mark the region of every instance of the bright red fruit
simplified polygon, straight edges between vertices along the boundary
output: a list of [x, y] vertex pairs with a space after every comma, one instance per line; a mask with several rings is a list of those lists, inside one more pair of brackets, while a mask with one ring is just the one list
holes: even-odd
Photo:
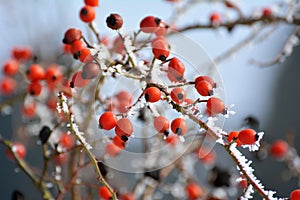
[[290, 200], [299, 200], [300, 198], [300, 189], [295, 189], [297, 190], [292, 191], [290, 195]]
[[24, 106], [23, 105], [22, 112], [23, 116], [30, 118], [35, 116], [36, 114], [36, 103], [34, 102], [32, 102], [28, 104]]
[[75, 141], [76, 141], [74, 136], [71, 134], [63, 133], [60, 138], [60, 143], [62, 147], [67, 149], [71, 148], [75, 145]]
[[272, 9], [268, 7], [265, 7], [262, 11], [263, 16], [266, 17], [271, 17], [272, 15]]
[[133, 132], [133, 128], [132, 124], [130, 120], [126, 118], [122, 118], [118, 120], [116, 125], [115, 130], [116, 135], [118, 135], [123, 141], [127, 141], [128, 137], [130, 137], [131, 136]]
[[115, 136], [112, 141], [112, 143], [121, 149], [124, 149], [125, 147], [125, 143], [119, 136]]
[[81, 30], [75, 28], [72, 28], [68, 29], [65, 33], [63, 41], [63, 43], [68, 44], [72, 44], [74, 41], [79, 40], [81, 39], [82, 35], [82, 34]]
[[[78, 54], [79, 56], [79, 60], [84, 63], [89, 63], [93, 61], [94, 59], [92, 55], [91, 54], [90, 50], [88, 48], [84, 48], [80, 50]], [[75, 57], [77, 56], [76, 54]]]
[[210, 15], [210, 19], [211, 23], [215, 25], [219, 25], [221, 22], [221, 15], [219, 13], [215, 12]]
[[173, 82], [179, 82], [183, 81], [184, 74], [185, 70], [185, 66], [184, 65], [179, 59], [174, 57], [174, 58], [171, 59], [168, 65], [168, 70], [167, 74], [169, 79]]
[[235, 141], [237, 144], [238, 147], [239, 145], [240, 147], [241, 143], [238, 139], [239, 132], [237, 131], [234, 131], [230, 132], [227, 139], [229, 143], [233, 141]]
[[203, 96], [209, 96], [213, 95], [213, 87], [208, 81], [202, 80], [203, 81], [199, 81], [195, 86], [196, 89], [199, 94]]
[[202, 188], [197, 184], [195, 183], [189, 183], [186, 187], [185, 189], [186, 193], [187, 196], [189, 200], [194, 200], [200, 198], [203, 194]]
[[96, 13], [93, 7], [88, 5], [87, 5], [83, 7], [82, 8], [80, 11], [80, 19], [84, 22], [89, 23], [93, 21], [95, 19]]
[[173, 89], [172, 89], [171, 93], [171, 97], [173, 101], [174, 101], [178, 104], [180, 104], [184, 102], [186, 98], [186, 93], [184, 89], [177, 87]]
[[208, 76], [199, 76], [195, 79], [194, 83], [195, 81], [195, 84], [196, 86], [199, 82], [204, 80], [210, 83], [213, 88], [217, 87], [216, 86], [216, 84], [212, 78]]
[[170, 123], [168, 119], [162, 116], [159, 116], [155, 118], [154, 121], [154, 127], [158, 132], [163, 133], [167, 136], [168, 136], [170, 125]]
[[80, 54], [80, 51], [85, 48], [86, 48], [84, 44], [81, 40], [75, 40], [75, 41], [71, 43], [71, 52], [74, 56], [75, 54], [75, 58], [78, 58]]
[[225, 106], [222, 100], [216, 97], [212, 97], [208, 99], [206, 106], [207, 112], [209, 115], [213, 115], [223, 113], [225, 112]]
[[13, 59], [11, 59], [7, 61], [6, 62], [3, 67], [3, 72], [5, 75], [9, 75], [12, 76], [18, 73], [20, 64], [17, 60]]
[[28, 93], [34, 96], [36, 96], [40, 95], [40, 94], [42, 90], [42, 86], [40, 82], [36, 81], [32, 82], [28, 85]]
[[45, 70], [40, 65], [36, 64], [32, 64], [26, 72], [26, 73], [28, 80], [33, 81], [39, 81], [43, 79], [44, 79], [45, 75]]
[[111, 112], [105, 112], [100, 116], [99, 120], [99, 124], [100, 128], [101, 128], [105, 130], [110, 130], [115, 127], [117, 123], [117, 119], [115, 115]]
[[45, 79], [48, 85], [49, 84], [54, 84], [60, 82], [61, 80], [62, 82], [63, 74], [59, 66], [54, 64], [53, 65], [49, 65], [47, 69], [46, 70], [45, 75]]
[[252, 129], [245, 129], [241, 131], [240, 131], [238, 136], [238, 140], [240, 141], [242, 145], [251, 145], [255, 143], [257, 139], [256, 136], [256, 131], [255, 131]]
[[144, 92], [144, 94], [146, 101], [151, 102], [156, 102], [160, 100], [161, 95], [161, 91], [156, 87], [148, 87], [150, 88], [146, 88]]
[[4, 77], [0, 82], [0, 84], [1, 94], [5, 95], [9, 95], [13, 93], [14, 92], [17, 85], [17, 82], [12, 78], [8, 77]]
[[98, 189], [98, 193], [99, 197], [103, 199], [104, 200], [108, 200], [112, 198], [112, 196], [110, 192], [107, 187], [103, 186]]
[[282, 140], [278, 140], [276, 141], [271, 144], [270, 151], [271, 155], [275, 158], [281, 158], [285, 156], [288, 150], [288, 143]]
[[174, 134], [180, 135], [184, 135], [187, 130], [187, 124], [185, 120], [181, 118], [177, 118], [173, 120], [171, 124], [171, 129]]
[[28, 47], [17, 47], [12, 50], [12, 57], [19, 61], [27, 61], [31, 59], [32, 57], [32, 50]]
[[144, 18], [140, 23], [140, 27], [141, 31], [143, 31], [145, 33], [155, 33], [158, 29], [159, 24], [160, 26], [161, 19], [158, 18], [153, 16], [148, 16]]
[[170, 54], [170, 50], [169, 45], [166, 41], [167, 40], [162, 38], [162, 37], [158, 37], [160, 38], [155, 39], [152, 42], [152, 52], [155, 58], [161, 60], [161, 61], [165, 61], [169, 55]]

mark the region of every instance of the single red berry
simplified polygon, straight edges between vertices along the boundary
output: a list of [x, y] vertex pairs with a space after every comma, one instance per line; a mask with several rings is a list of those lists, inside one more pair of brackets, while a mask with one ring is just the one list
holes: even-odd
[[84, 0], [84, 1], [86, 5], [93, 6], [94, 7], [99, 5], [99, 0]]
[[34, 102], [32, 102], [28, 104], [24, 106], [23, 105], [22, 112], [23, 116], [26, 117], [30, 118], [35, 116], [36, 114], [36, 103]]
[[237, 143], [237, 146], [240, 146], [241, 144], [241, 143], [238, 139], [239, 132], [237, 131], [234, 131], [230, 132], [227, 139], [230, 144], [233, 140], [234, 141]]
[[85, 48], [86, 48], [84, 44], [81, 40], [76, 40], [72, 43], [71, 44], [71, 52], [74, 56], [74, 58], [78, 58], [80, 54], [80, 50], [84, 49]]
[[219, 13], [215, 12], [213, 12], [210, 16], [210, 20], [213, 25], [219, 25], [221, 22], [221, 15]]
[[194, 200], [200, 198], [203, 194], [202, 188], [196, 183], [189, 183], [186, 187], [185, 189], [186, 193], [187, 196], [189, 200]]
[[118, 14], [109, 14], [111, 15], [106, 18], [106, 23], [108, 27], [114, 30], [120, 29], [122, 27], [123, 23], [123, 18]]
[[223, 113], [226, 111], [225, 108], [225, 106], [222, 100], [216, 97], [212, 97], [208, 99], [206, 106], [207, 112], [209, 115], [213, 115]]
[[28, 85], [28, 93], [34, 96], [39, 96], [42, 90], [42, 86], [40, 82], [36, 81], [32, 82]]
[[181, 118], [178, 118], [174, 119], [171, 123], [171, 129], [174, 134], [180, 135], [184, 135], [187, 130], [187, 124], [186, 120], [185, 120]]
[[153, 16], [148, 16], [144, 18], [143, 18], [141, 22], [140, 23], [140, 27], [141, 31], [143, 31], [145, 33], [155, 33], [158, 29], [159, 24], [160, 26], [161, 19], [158, 18]]
[[46, 70], [45, 75], [45, 79], [48, 85], [49, 84], [54, 84], [62, 81], [63, 75], [63, 74], [60, 67], [58, 65], [54, 64], [53, 65], [49, 65], [47, 69]]
[[203, 96], [209, 96], [213, 95], [213, 89], [212, 85], [207, 81], [203, 80], [199, 82], [195, 85], [195, 87], [196, 89], [199, 94]]
[[285, 156], [288, 150], [288, 143], [282, 140], [278, 140], [276, 141], [271, 144], [270, 151], [271, 155], [275, 158], [281, 158]]
[[107, 187], [103, 186], [98, 189], [98, 193], [99, 197], [103, 199], [104, 200], [109, 200], [113, 197], [112, 196], [110, 192]]
[[122, 118], [118, 120], [116, 125], [115, 130], [116, 135], [118, 135], [123, 141], [127, 141], [130, 136], [132, 135], [133, 131], [133, 127], [131, 121], [127, 118]]
[[257, 137], [256, 131], [255, 131], [252, 129], [245, 129], [241, 131], [240, 131], [238, 136], [238, 140], [240, 141], [242, 145], [251, 145], [255, 143], [257, 139], [256, 137]]
[[17, 47], [19, 48], [14, 48], [12, 51], [12, 57], [19, 61], [27, 61], [31, 59], [32, 57], [32, 50], [28, 47]]
[[89, 79], [83, 79], [82, 75], [82, 71], [79, 71], [74, 74], [70, 83], [70, 87], [72, 88], [77, 87], [83, 87], [87, 85], [90, 81]]
[[110, 142], [106, 144], [105, 149], [105, 153], [111, 157], [114, 157], [118, 155], [124, 148], [121, 148], [116, 145], [112, 142]]
[[9, 95], [13, 93], [15, 91], [17, 84], [17, 82], [12, 78], [8, 77], [4, 77], [0, 82], [0, 84], [1, 94], [5, 95]]
[[105, 130], [110, 130], [115, 127], [117, 123], [117, 119], [115, 115], [111, 112], [105, 112], [100, 116], [99, 120], [99, 124], [100, 128], [101, 128]]
[[125, 193], [127, 194], [123, 194], [120, 196], [120, 200], [136, 200], [136, 198], [134, 194], [130, 193]]
[[92, 63], [89, 63], [85, 64], [82, 70], [82, 78], [87, 79], [92, 79], [96, 77], [97, 77], [100, 72], [100, 66], [96, 63], [90, 62]]
[[8, 158], [12, 160], [14, 160], [14, 158], [13, 151], [20, 159], [24, 159], [27, 153], [26, 148], [23, 144], [19, 142], [16, 142], [12, 144], [12, 148], [11, 150], [7, 150], [6, 153]]
[[128, 92], [123, 90], [121, 91], [120, 92], [115, 95], [117, 96], [115, 96], [118, 101], [121, 102], [125, 102], [127, 103], [128, 101], [128, 104], [131, 104], [133, 100], [133, 98], [131, 94]]
[[79, 56], [79, 60], [84, 63], [89, 63], [93, 61], [94, 59], [92, 55], [91, 54], [90, 49], [86, 48], [82, 48], [84, 49], [81, 49], [77, 55], [75, 53], [75, 57], [78, 56]]
[[80, 11], [80, 19], [84, 22], [89, 23], [93, 21], [95, 19], [96, 13], [93, 7], [88, 5], [87, 5], [83, 7], [82, 8]]
[[36, 64], [32, 64], [29, 68], [26, 73], [28, 80], [33, 81], [39, 81], [43, 79], [44, 79], [45, 75], [45, 70], [40, 65]]
[[175, 58], [175, 57], [171, 59], [168, 65], [168, 74], [167, 74], [169, 79], [173, 82], [179, 82], [183, 81], [184, 71], [185, 73], [185, 67], [183, 63], [177, 58]]
[[180, 104], [184, 102], [186, 98], [186, 93], [184, 89], [177, 87], [173, 89], [172, 89], [171, 93], [171, 97], [173, 101], [174, 101], [178, 104]]
[[112, 141], [112, 143], [121, 149], [124, 149], [125, 147], [125, 143], [119, 136], [115, 136]]
[[204, 80], [210, 83], [213, 88], [216, 88], [216, 84], [212, 78], [208, 76], [198, 76], [195, 80], [195, 82], [194, 80], [196, 86], [199, 82]]
[[154, 121], [154, 127], [158, 132], [163, 133], [164, 133], [167, 137], [169, 133], [170, 123], [168, 119], [162, 116], [159, 116], [155, 118]]
[[268, 7], [265, 7], [262, 11], [263, 16], [266, 17], [271, 17], [272, 15], [272, 9]]
[[148, 87], [150, 88], [146, 88], [144, 92], [144, 95], [147, 102], [153, 102], [151, 103], [159, 101], [161, 97], [161, 91], [156, 87]]
[[3, 73], [6, 75], [12, 76], [18, 73], [20, 65], [20, 63], [15, 59], [11, 59], [7, 61], [6, 62], [3, 67]]
[[295, 189], [297, 190], [292, 191], [290, 195], [290, 200], [299, 200], [300, 198], [300, 189]]
[[203, 164], [211, 165], [215, 162], [216, 158], [216, 156], [215, 152], [211, 149], [211, 150], [204, 146], [202, 146], [196, 150], [196, 154], [201, 162], [205, 163]]
[[82, 34], [81, 30], [75, 28], [71, 28], [67, 30], [64, 35], [63, 43], [68, 44], [72, 44], [74, 41], [79, 40], [81, 39], [82, 35]]
[[161, 60], [161, 61], [165, 61], [169, 55], [170, 54], [170, 50], [169, 46], [165, 41], [165, 40], [160, 39], [153, 42], [152, 43], [152, 52], [155, 58]]
[[246, 179], [242, 179], [239, 183], [239, 186], [244, 189], [245, 188], [249, 187], [248, 186], [248, 181]]
[[71, 134], [63, 133], [60, 138], [60, 145], [64, 148], [68, 149], [72, 148], [75, 144], [76, 141], [74, 136]]

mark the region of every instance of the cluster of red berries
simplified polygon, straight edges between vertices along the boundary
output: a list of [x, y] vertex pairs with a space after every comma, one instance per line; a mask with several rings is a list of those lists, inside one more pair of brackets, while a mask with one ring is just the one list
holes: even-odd
[[247, 145], [252, 145], [257, 141], [258, 137], [256, 131], [252, 129], [245, 129], [238, 132], [239, 131], [234, 131], [230, 132], [227, 139], [229, 143], [234, 142], [238, 145], [236, 146]]
[[99, 4], [98, 0], [84, 0], [85, 6], [82, 7], [80, 11], [80, 13], [79, 15], [81, 20], [86, 23], [90, 23], [95, 19], [96, 15], [96, 13], [94, 7], [98, 6]]

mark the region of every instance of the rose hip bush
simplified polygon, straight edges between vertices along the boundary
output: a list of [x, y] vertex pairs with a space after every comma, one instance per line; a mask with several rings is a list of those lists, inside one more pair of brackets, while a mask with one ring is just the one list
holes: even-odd
[[[159, 18], [153, 14], [136, 20], [136, 31], [124, 31], [123, 13], [112, 13], [104, 20], [112, 36], [104, 37], [96, 26], [95, 20], [97, 13], [95, 7], [102, 5], [98, 0], [85, 0], [78, 12], [79, 19], [86, 24], [92, 37], [76, 27], [67, 27], [61, 39], [62, 56], [72, 58], [72, 66], [68, 63], [48, 63], [35, 57], [35, 48], [21, 46], [13, 48], [2, 69], [3, 75], [0, 81], [0, 88], [3, 98], [0, 107], [3, 112], [17, 103], [22, 105], [20, 110], [23, 120], [21, 125], [31, 140], [38, 140], [37, 145], [41, 145], [43, 165], [41, 169], [37, 169], [27, 161], [27, 146], [20, 140], [0, 137], [0, 141], [6, 148], [5, 153], [10, 161], [15, 163], [31, 180], [40, 193], [42, 199], [181, 199], [252, 199], [255, 192], [263, 199], [300, 199], [300, 189], [291, 189], [290, 197], [276, 197], [276, 191], [265, 187], [251, 166], [251, 161], [244, 156], [244, 152], [260, 152], [261, 144], [268, 155], [281, 162], [297, 177], [299, 173], [297, 152], [287, 141], [278, 140], [268, 145], [263, 139], [264, 133], [258, 130], [255, 118], [249, 118], [247, 124], [238, 130], [222, 130], [224, 120], [234, 114], [233, 106], [224, 104], [224, 92], [221, 79], [212, 60], [201, 51], [197, 60], [205, 56], [206, 62], [200, 67], [195, 65], [191, 53], [194, 43], [181, 34], [192, 29], [214, 29], [225, 28], [231, 31], [235, 26], [261, 24], [265, 26], [276, 23], [293, 24], [296, 28], [287, 41], [282, 51], [274, 60], [266, 63], [253, 61], [257, 65], [272, 65], [283, 61], [298, 43], [299, 26], [300, 20], [297, 14], [297, 9], [291, 9], [292, 5], [298, 5], [295, 1], [283, 2], [275, 7], [264, 7], [247, 16], [243, 14], [243, 8], [239, 3], [232, 1], [217, 1], [224, 9], [237, 13], [236, 19], [226, 18], [225, 13], [213, 12], [207, 17], [207, 22], [177, 28], [176, 21]], [[217, 167], [218, 152], [214, 151], [214, 143], [222, 149], [238, 170], [231, 172]], [[198, 1], [167, 1], [174, 6], [175, 19]], [[205, 179], [197, 177], [199, 166], [204, 167], [210, 175]], [[12, 199], [24, 199], [21, 188], [13, 192]], [[229, 51], [228, 56], [238, 50], [240, 46]], [[125, 173], [131, 173], [129, 179]], [[190, 51], [184, 54], [183, 49]]]

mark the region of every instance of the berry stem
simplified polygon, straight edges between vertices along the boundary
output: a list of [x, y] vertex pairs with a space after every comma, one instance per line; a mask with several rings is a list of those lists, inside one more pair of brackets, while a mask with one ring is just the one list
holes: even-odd
[[89, 26], [92, 31], [95, 35], [99, 44], [101, 44], [101, 41], [99, 32], [98, 32], [93, 24], [93, 22], [89, 23]]

